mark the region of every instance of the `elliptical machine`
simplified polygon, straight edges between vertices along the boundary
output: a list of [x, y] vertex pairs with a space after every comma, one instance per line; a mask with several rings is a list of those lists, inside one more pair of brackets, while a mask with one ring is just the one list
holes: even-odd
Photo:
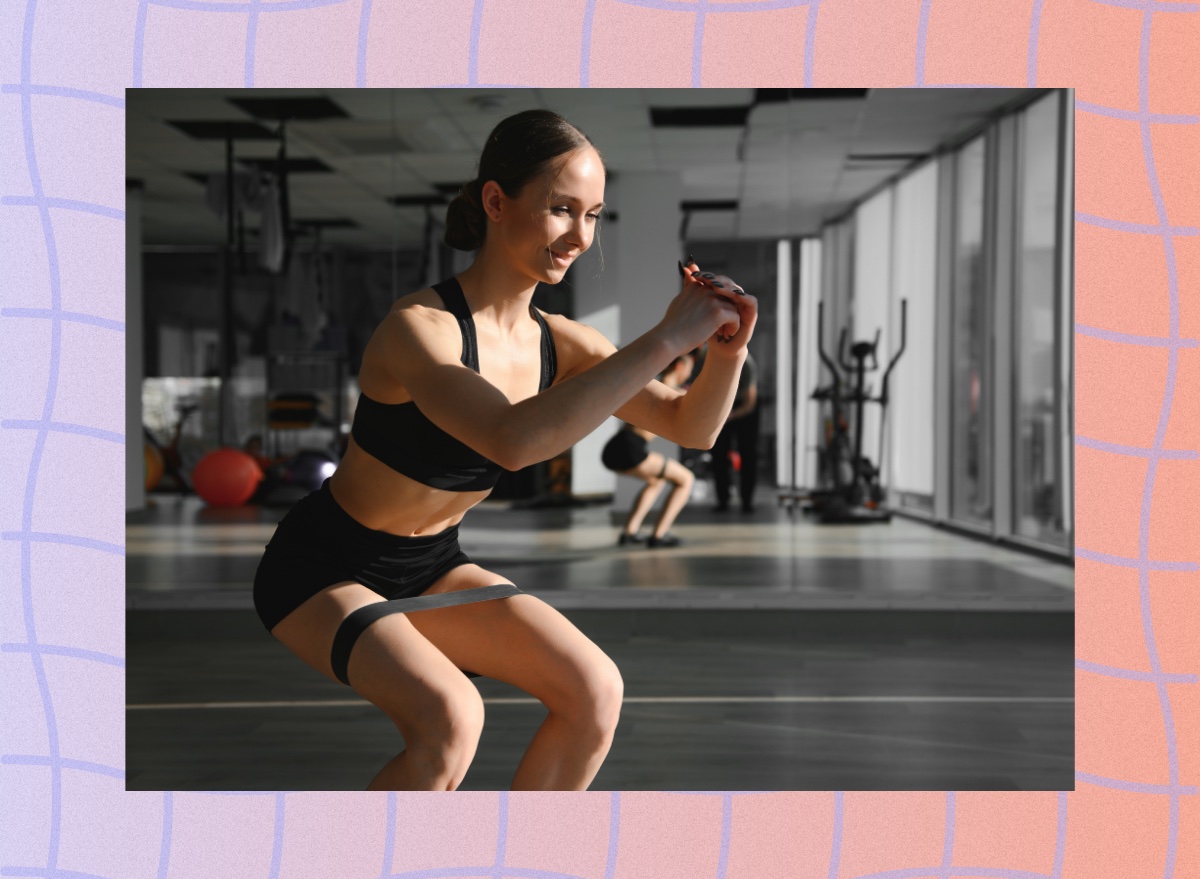
[[[805, 511], [817, 514], [822, 524], [864, 524], [889, 522], [892, 514], [883, 507], [886, 492], [880, 481], [888, 398], [888, 378], [906, 347], [906, 300], [901, 300], [901, 345], [889, 362], [883, 377], [880, 397], [872, 397], [866, 383], [866, 373], [878, 370], [876, 351], [882, 332], [878, 329], [874, 340], [855, 342], [850, 349], [851, 363], [846, 360], [847, 328], [841, 330], [838, 349], [838, 361], [847, 376], [845, 380], [823, 347], [823, 302], [818, 307], [818, 351], [822, 361], [833, 375], [832, 384], [814, 391], [811, 398], [829, 402], [833, 414], [825, 428], [825, 445], [819, 452], [819, 471], [823, 487], [810, 493]], [[881, 407], [878, 465], [862, 454], [863, 415], [866, 403], [878, 403]], [[852, 422], [847, 418], [847, 403], [854, 405]], [[854, 434], [852, 443], [849, 430], [852, 423]], [[842, 387], [852, 388], [848, 393]]]

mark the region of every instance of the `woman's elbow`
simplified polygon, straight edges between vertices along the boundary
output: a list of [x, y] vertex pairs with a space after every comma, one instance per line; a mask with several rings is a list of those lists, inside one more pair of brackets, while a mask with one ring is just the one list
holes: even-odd
[[533, 463], [524, 452], [519, 443], [501, 443], [494, 447], [493, 454], [489, 456], [493, 462], [505, 470], [515, 472], [523, 469]]
[[709, 432], [693, 431], [679, 436], [675, 441], [683, 448], [702, 451], [711, 449], [714, 446], [720, 430]]
[[492, 446], [489, 458], [503, 469], [513, 472], [521, 470], [542, 460], [537, 454], [537, 445], [527, 428], [521, 425], [514, 425], [510, 427], [501, 426], [492, 432]]

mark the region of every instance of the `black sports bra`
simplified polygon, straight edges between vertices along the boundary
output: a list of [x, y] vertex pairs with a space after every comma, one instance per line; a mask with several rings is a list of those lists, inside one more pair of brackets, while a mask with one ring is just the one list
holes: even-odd
[[[503, 468], [444, 431], [428, 419], [412, 401], [398, 404], [380, 403], [360, 393], [353, 421], [352, 436], [359, 447], [394, 470], [431, 487], [454, 491], [488, 490], [494, 487]], [[433, 286], [448, 310], [457, 318], [463, 338], [461, 362], [478, 373], [479, 367], [475, 326], [462, 289], [456, 278], [452, 277]], [[530, 311], [541, 327], [541, 376], [539, 392], [552, 385], [557, 371], [556, 352], [552, 334], [542, 315], [531, 304]]]

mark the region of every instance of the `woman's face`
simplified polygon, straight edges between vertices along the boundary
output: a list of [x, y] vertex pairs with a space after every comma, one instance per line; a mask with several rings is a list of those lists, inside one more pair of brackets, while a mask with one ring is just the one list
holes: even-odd
[[572, 262], [591, 246], [603, 203], [605, 171], [598, 153], [591, 146], [572, 152], [558, 173], [550, 171], [526, 184], [517, 198], [507, 199], [509, 210], [504, 212], [499, 227], [495, 227], [514, 261], [532, 277], [541, 282], [555, 284], [561, 281]]

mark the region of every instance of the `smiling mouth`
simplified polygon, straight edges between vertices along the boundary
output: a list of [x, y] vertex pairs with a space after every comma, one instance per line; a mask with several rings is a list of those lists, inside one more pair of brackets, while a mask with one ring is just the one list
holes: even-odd
[[562, 264], [569, 264], [572, 260], [571, 258], [550, 249], [547, 250], [551, 253], [554, 262]]

